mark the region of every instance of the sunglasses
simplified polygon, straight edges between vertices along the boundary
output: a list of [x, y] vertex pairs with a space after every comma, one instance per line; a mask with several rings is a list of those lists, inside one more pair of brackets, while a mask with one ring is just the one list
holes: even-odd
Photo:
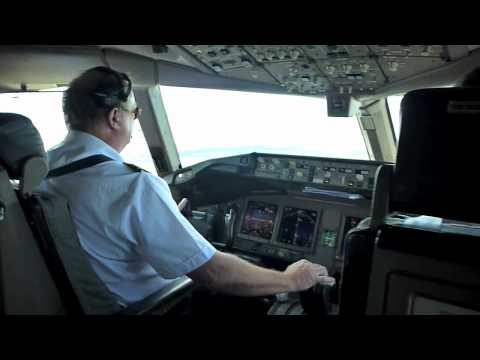
[[127, 109], [122, 106], [120, 106], [121, 109], [129, 113], [133, 113], [134, 115], [134, 119], [138, 119], [140, 116], [142, 112], [142, 110], [141, 108], [137, 106], [133, 111]]

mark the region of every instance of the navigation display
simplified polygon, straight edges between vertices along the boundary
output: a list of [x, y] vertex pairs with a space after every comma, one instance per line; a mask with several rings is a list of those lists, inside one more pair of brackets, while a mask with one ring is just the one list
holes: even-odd
[[277, 242], [283, 243], [300, 247], [311, 247], [314, 236], [314, 230], [317, 218], [317, 211], [289, 207], [285, 207], [283, 213], [280, 227], [279, 236]]
[[263, 238], [264, 239], [271, 239], [273, 233], [274, 223], [278, 207], [277, 205], [256, 201], [250, 201], [247, 206], [240, 233]]

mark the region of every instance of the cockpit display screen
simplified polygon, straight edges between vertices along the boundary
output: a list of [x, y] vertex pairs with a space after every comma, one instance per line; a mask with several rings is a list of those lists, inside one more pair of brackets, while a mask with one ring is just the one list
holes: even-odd
[[290, 207], [285, 207], [283, 213], [277, 242], [283, 243], [295, 246], [308, 248], [311, 247], [314, 236], [314, 231], [317, 218], [317, 211], [312, 210], [308, 210]]
[[247, 206], [240, 233], [248, 235], [254, 236], [269, 240], [272, 237], [276, 214], [278, 207], [277, 205], [256, 201], [250, 201]]

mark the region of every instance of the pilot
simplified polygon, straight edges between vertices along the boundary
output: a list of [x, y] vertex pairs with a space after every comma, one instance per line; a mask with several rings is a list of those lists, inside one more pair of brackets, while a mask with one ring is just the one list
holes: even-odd
[[[85, 251], [96, 273], [121, 305], [125, 306], [140, 300], [157, 291], [182, 275], [188, 275], [193, 281], [224, 294], [251, 297], [306, 290], [318, 283], [332, 285], [335, 281], [324, 266], [301, 260], [288, 266], [285, 271], [278, 271], [256, 266], [236, 256], [216, 250], [183, 216], [173, 198], [167, 183], [161, 178], [144, 171], [136, 171], [124, 163], [120, 153], [130, 141], [133, 128], [140, 113], [132, 88], [132, 83], [127, 75], [105, 67], [96, 67], [86, 71], [73, 81], [64, 95], [63, 108], [66, 123], [69, 131], [64, 141], [48, 152], [49, 167], [55, 176], [48, 178], [42, 185], [41, 191], [64, 196], [68, 201], [81, 246]], [[98, 155], [103, 155], [103, 162], [98, 162]]]

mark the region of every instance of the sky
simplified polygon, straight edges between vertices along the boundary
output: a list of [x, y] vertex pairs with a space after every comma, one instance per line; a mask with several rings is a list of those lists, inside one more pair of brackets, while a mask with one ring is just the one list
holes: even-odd
[[[369, 159], [357, 120], [353, 118], [327, 118], [326, 99], [304, 96], [295, 96], [206, 89], [181, 88], [161, 86], [161, 92], [172, 132], [183, 168], [208, 159], [253, 152], [260, 152], [297, 155], [359, 159]], [[63, 141], [67, 131], [62, 110], [62, 92], [36, 92], [32, 93], [0, 94], [0, 111], [20, 113], [30, 118], [41, 134], [46, 150]], [[155, 174], [155, 167], [139, 123], [134, 126], [131, 142], [121, 154], [125, 161], [135, 164]]]

